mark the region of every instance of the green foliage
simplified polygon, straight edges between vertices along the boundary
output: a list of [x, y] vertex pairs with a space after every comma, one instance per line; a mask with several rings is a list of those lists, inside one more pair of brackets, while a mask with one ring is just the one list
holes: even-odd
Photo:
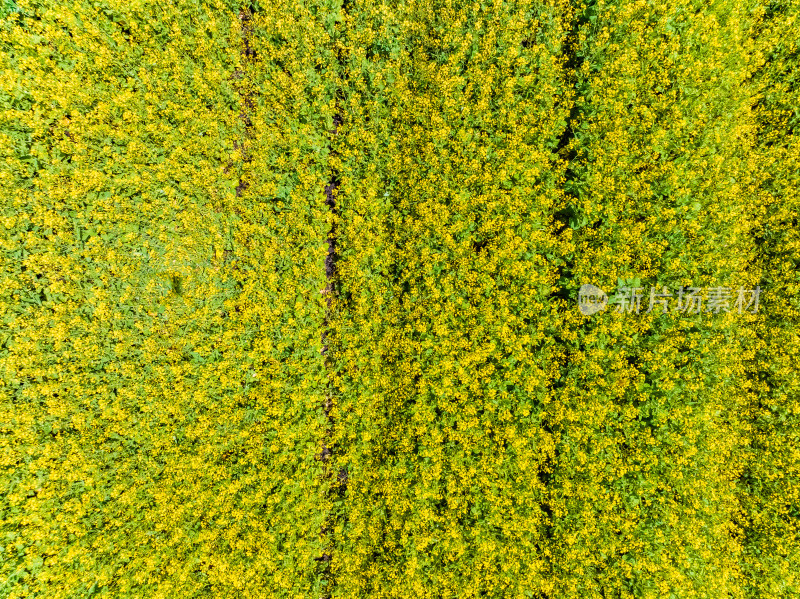
[[[565, 0], [393, 2], [84, 1], [0, 0], [0, 439], [0, 597], [264, 597], [397, 598], [488, 597], [772, 599], [800, 595], [800, 379], [800, 304], [798, 4], [789, 0]], [[604, 289], [696, 286], [762, 289], [759, 313], [644, 313], [602, 312], [586, 317], [576, 309], [578, 288], [586, 282]], [[335, 237], [336, 267], [327, 278], [328, 235]], [[335, 210], [325, 203], [333, 182]]]
[[[322, 23], [301, 6], [263, 8], [244, 32], [237, 7], [219, 2], [109, 2], [20, 2], [25, 16], [20, 27], [4, 26], [0, 38], [0, 183], [3, 189], [0, 306], [0, 424], [0, 531], [0, 597], [294, 597], [322, 585], [315, 560], [325, 547], [319, 531], [327, 511], [322, 468], [315, 456], [323, 432], [320, 414], [324, 388], [319, 336], [324, 307], [320, 298], [326, 214], [317, 201], [327, 179], [325, 156], [318, 153], [334, 85], [313, 70], [329, 58]], [[303, 47], [273, 40], [270, 33], [281, 27], [288, 40], [305, 39]], [[258, 54], [243, 58], [245, 32]], [[280, 76], [264, 68], [277, 58], [284, 61]], [[254, 87], [263, 91], [256, 102], [249, 102]]]
[[[338, 150], [342, 157], [341, 284], [335, 339], [339, 364], [336, 461], [351, 474], [339, 515], [336, 594], [341, 597], [455, 596], [662, 597], [749, 597], [753, 585], [782, 590], [797, 568], [786, 556], [794, 530], [787, 520], [761, 534], [782, 547], [769, 578], [755, 582], [744, 523], [763, 509], [743, 496], [755, 449], [750, 405], [759, 395], [751, 377], [761, 315], [741, 314], [579, 316], [574, 305], [579, 284], [591, 280], [606, 290], [618, 285], [763, 287], [755, 210], [764, 159], [755, 146], [759, 121], [752, 109], [756, 15], [742, 2], [595, 2], [583, 5], [518, 3], [466, 8], [452, 3], [349, 6], [340, 48], [345, 57], [348, 117]], [[772, 510], [782, 510], [791, 497], [775, 490]], [[772, 289], [765, 308], [787, 297]]]
[[0, 0], [0, 18], [4, 18], [15, 12], [20, 12], [14, 0]]
[[800, 8], [795, 3], [775, 1], [754, 6], [755, 24], [751, 35], [757, 42], [752, 81], [754, 102], [753, 110], [758, 126], [756, 134], [757, 165], [760, 182], [756, 201], [750, 206], [758, 252], [753, 267], [760, 273], [761, 285], [770, 290], [756, 325], [757, 342], [753, 344], [748, 371], [754, 392], [747, 413], [752, 424], [748, 457], [740, 488], [743, 509], [742, 522], [744, 544], [743, 565], [747, 574], [747, 591], [749, 598], [795, 597], [800, 595], [800, 521], [798, 507], [800, 491], [800, 394], [798, 328], [800, 320], [800, 230], [797, 225], [800, 206], [800, 144], [798, 137], [800, 90], [800, 71], [798, 45], [794, 32], [800, 25]]

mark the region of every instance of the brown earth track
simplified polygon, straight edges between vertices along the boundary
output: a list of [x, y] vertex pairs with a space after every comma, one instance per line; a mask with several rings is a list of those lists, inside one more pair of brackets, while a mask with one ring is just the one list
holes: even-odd
[[[325, 261], [325, 272], [327, 285], [321, 292], [325, 295], [327, 308], [321, 335], [322, 347], [321, 351], [326, 369], [331, 368], [331, 359], [328, 353], [328, 346], [326, 340], [331, 313], [333, 296], [336, 289], [336, 237], [335, 224], [332, 224], [328, 234], [328, 251]], [[323, 408], [328, 422], [328, 429], [322, 444], [322, 449], [317, 458], [326, 464], [326, 478], [331, 478], [332, 472], [329, 463], [332, 453], [328, 445], [328, 440], [332, 435], [333, 419], [330, 413], [332, 406], [332, 398], [329, 392], [326, 398]], [[338, 215], [336, 200], [336, 191], [340, 184], [337, 173], [333, 172], [325, 189], [325, 204], [334, 216]], [[325, 564], [322, 574], [328, 581], [330, 590], [333, 583], [331, 579], [331, 550], [316, 559]], [[342, 468], [337, 475], [338, 485], [330, 490], [334, 494], [340, 496], [346, 490], [347, 474]], [[333, 522], [329, 520], [322, 528], [321, 535], [328, 538], [329, 546], [333, 544]], [[330, 131], [331, 135], [335, 136], [341, 123], [341, 117], [337, 107], [337, 112], [334, 117], [334, 128]], [[320, 599], [331, 599], [329, 589]], [[336, 154], [332, 149], [331, 154]]]

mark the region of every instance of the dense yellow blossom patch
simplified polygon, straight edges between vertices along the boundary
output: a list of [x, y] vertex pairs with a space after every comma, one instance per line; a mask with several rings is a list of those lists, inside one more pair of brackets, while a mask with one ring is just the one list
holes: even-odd
[[[191, 2], [0, 0], [0, 580], [1, 597], [72, 597], [533, 598], [773, 599], [800, 594], [799, 272], [798, 3], [788, 0], [456, 0]], [[649, 289], [762, 289], [758, 312], [647, 312]], [[641, 312], [581, 314], [577, 290], [588, 282], [609, 293], [625, 285], [644, 289]], [[325, 275], [329, 232], [335, 236], [335, 276]]]
[[757, 43], [751, 60], [754, 72], [752, 79], [753, 112], [757, 126], [755, 164], [759, 179], [758, 193], [749, 210], [758, 251], [753, 266], [768, 289], [763, 310], [754, 324], [756, 340], [749, 349], [748, 378], [753, 391], [748, 409], [749, 441], [746, 464], [740, 484], [744, 546], [743, 559], [747, 596], [760, 598], [793, 596], [800, 593], [800, 414], [800, 338], [797, 333], [800, 321], [800, 233], [797, 216], [800, 211], [800, 144], [797, 138], [800, 97], [797, 30], [800, 26], [800, 5], [792, 2], [775, 1], [757, 5], [753, 12], [757, 19], [752, 34]]
[[[325, 148], [333, 87], [321, 68], [331, 61], [326, 24], [303, 4], [265, 7], [245, 25], [236, 2], [18, 2], [21, 11], [0, 26], [0, 185], [3, 189], [0, 352], [1, 596], [6, 597], [298, 597], [321, 584], [316, 561], [326, 542], [319, 532], [328, 510], [321, 465], [314, 458], [324, 431], [321, 409], [326, 383], [319, 349], [327, 214], [319, 199], [327, 179]], [[244, 32], [255, 55], [246, 56]]]
[[[798, 566], [792, 548], [798, 530], [786, 516], [791, 494], [753, 500], [744, 478], [766, 458], [754, 458], [753, 440], [764, 442], [773, 429], [755, 428], [750, 405], [760, 397], [754, 381], [770, 356], [756, 357], [759, 319], [788, 293], [770, 288], [760, 314], [646, 314], [581, 316], [574, 303], [579, 285], [590, 281], [610, 290], [622, 282], [661, 288], [764, 285], [756, 230], [765, 159], [758, 147], [759, 122], [752, 107], [759, 49], [759, 12], [754, 4], [626, 1], [575, 4], [554, 2], [461, 4], [445, 2], [349, 5], [340, 45], [346, 58], [349, 113], [342, 149], [341, 297], [337, 338], [340, 362], [337, 460], [352, 473], [340, 516], [336, 588], [340, 597], [512, 597], [746, 597], [754, 587], [787, 589]], [[757, 581], [749, 555], [768, 543], [781, 544], [769, 580]], [[783, 462], [769, 467], [792, 476], [797, 445], [784, 430]], [[746, 518], [759, 518], [767, 500], [775, 521], [754, 541]]]
[[391, 8], [364, 3], [350, 5], [340, 43], [349, 72], [344, 95], [351, 100], [341, 144], [341, 284], [335, 342], [342, 369], [335, 412], [338, 432], [336, 458], [350, 473], [334, 561], [337, 597], [521, 596], [552, 589], [548, 514], [543, 507], [547, 491], [542, 472], [558, 441], [542, 419], [565, 349], [551, 337], [572, 318], [561, 303], [547, 301], [557, 281], [558, 262], [575, 249], [569, 233], [553, 232], [553, 215], [564, 203], [565, 163], [554, 153], [573, 104], [563, 49], [571, 15], [568, 3], [475, 4], [402, 2]]

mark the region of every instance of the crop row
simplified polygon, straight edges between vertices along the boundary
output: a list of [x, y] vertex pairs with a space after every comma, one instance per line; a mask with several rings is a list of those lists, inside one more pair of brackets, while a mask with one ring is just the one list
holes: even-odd
[[[170, 2], [17, 0], [0, 3], [0, 478], [0, 597], [37, 597], [538, 598], [645, 597], [766, 599], [800, 594], [800, 458], [798, 376], [800, 146], [797, 141], [799, 7], [787, 0], [524, 0], [393, 2], [174, 0]], [[587, 282], [602, 289], [732, 288], [761, 289], [758, 311], [664, 312], [643, 294], [641, 311], [580, 313], [578, 291]], [[325, 268], [331, 230], [336, 268]]]

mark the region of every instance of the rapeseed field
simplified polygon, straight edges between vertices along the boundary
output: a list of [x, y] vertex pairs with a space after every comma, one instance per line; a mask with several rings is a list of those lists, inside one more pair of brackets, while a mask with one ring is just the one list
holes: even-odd
[[800, 4], [794, 0], [277, 0], [70, 0], [0, 0], [0, 598], [527, 599], [770, 599], [800, 597], [800, 132]]

